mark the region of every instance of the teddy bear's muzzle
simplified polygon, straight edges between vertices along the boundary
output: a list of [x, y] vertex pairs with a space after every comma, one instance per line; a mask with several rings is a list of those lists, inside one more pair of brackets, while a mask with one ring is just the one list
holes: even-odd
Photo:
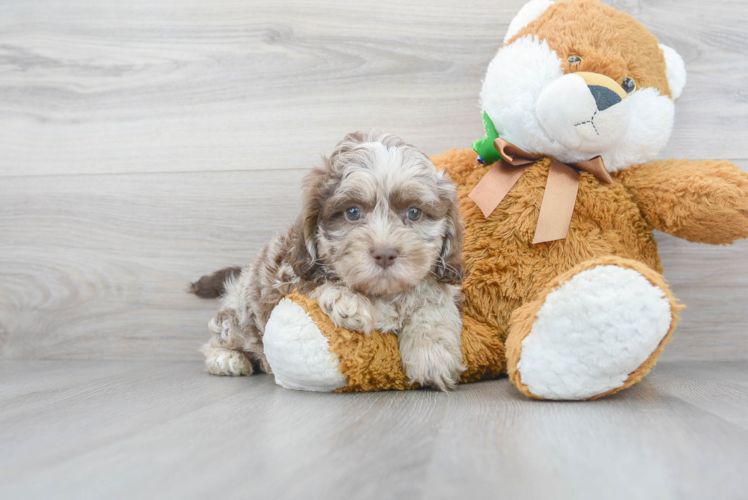
[[578, 72], [565, 75], [548, 85], [541, 93], [536, 104], [536, 115], [541, 126], [551, 138], [560, 142], [570, 149], [599, 156], [617, 146], [626, 135], [630, 120], [627, 94], [619, 84], [607, 76], [595, 73]]
[[573, 74], [583, 79], [587, 86], [595, 101], [598, 111], [602, 112], [614, 105], [619, 103], [627, 98], [627, 94], [619, 84], [612, 79], [602, 74], [587, 72], [577, 72]]

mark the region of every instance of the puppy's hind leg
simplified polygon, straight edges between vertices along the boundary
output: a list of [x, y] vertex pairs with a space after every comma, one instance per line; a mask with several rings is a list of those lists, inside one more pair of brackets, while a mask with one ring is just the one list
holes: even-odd
[[206, 355], [206, 367], [208, 372], [214, 375], [225, 376], [234, 376], [251, 375], [253, 372], [252, 364], [246, 354], [240, 351], [218, 347], [211, 347], [210, 344], [205, 344], [201, 350]]
[[211, 340], [200, 349], [206, 357], [205, 363], [208, 372], [215, 375], [232, 376], [251, 375], [254, 371], [249, 355], [241, 349], [245, 340], [240, 333], [236, 310], [224, 308], [209, 322], [209, 329], [211, 333]]

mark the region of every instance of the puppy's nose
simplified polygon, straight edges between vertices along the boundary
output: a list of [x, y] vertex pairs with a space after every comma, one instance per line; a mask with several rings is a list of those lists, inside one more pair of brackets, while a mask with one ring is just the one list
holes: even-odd
[[371, 254], [375, 261], [377, 265], [385, 269], [392, 265], [395, 261], [398, 255], [398, 251], [393, 248], [378, 248], [371, 251]]

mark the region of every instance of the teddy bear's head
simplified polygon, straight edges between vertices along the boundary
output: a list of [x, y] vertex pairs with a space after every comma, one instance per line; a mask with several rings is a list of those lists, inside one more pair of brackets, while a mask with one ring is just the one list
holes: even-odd
[[655, 36], [630, 16], [594, 0], [532, 0], [522, 8], [510, 25], [502, 47], [488, 67], [481, 93], [481, 106], [493, 123], [499, 136], [528, 152], [545, 154], [567, 163], [583, 161], [601, 155], [609, 172], [652, 160], [669, 139], [674, 119], [674, 102], [680, 95], [687, 79], [683, 60], [672, 48], [659, 44]]

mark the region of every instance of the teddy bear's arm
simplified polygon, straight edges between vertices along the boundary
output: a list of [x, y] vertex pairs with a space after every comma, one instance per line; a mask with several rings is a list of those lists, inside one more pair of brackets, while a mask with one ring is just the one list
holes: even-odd
[[748, 174], [729, 161], [707, 160], [701, 161], [669, 160], [649, 163], [635, 166], [614, 175], [630, 192], [648, 222], [657, 229], [689, 241], [713, 244], [727, 244], [739, 239], [748, 237]]

